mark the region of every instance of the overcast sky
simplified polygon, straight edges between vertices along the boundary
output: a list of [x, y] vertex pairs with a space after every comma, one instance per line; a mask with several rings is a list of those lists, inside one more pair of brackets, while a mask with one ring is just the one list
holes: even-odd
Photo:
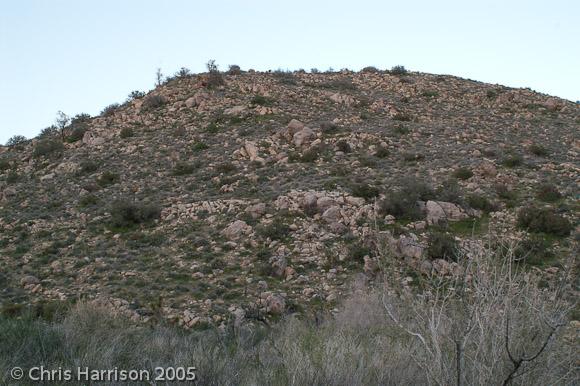
[[228, 64], [238, 64], [244, 69], [348, 68], [355, 70], [370, 65], [383, 69], [401, 64], [410, 70], [453, 75], [515, 87], [524, 87], [576, 101], [580, 99], [580, 0], [545, 0], [369, 1], [276, 1], [98, 0], [13, 0], [1, 0], [0, 5], [0, 144], [16, 133], [32, 138], [43, 128], [52, 124], [59, 109], [70, 115], [81, 113], [98, 114], [106, 105], [123, 101], [132, 90], [148, 90], [152, 88], [158, 66], [166, 74], [172, 74], [183, 66], [200, 73], [208, 59], [214, 59], [225, 70]]

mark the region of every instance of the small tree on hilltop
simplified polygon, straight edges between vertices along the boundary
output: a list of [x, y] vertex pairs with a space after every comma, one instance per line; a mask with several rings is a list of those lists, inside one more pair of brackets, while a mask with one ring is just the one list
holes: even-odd
[[63, 112], [62, 111], [58, 111], [57, 116], [55, 123], [62, 140], [64, 141], [66, 136], [65, 133], [66, 129], [70, 122], [70, 117]]

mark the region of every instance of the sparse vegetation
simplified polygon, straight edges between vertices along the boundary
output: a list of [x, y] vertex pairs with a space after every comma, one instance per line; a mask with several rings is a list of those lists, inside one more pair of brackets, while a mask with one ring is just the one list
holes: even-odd
[[508, 155], [502, 160], [502, 164], [506, 167], [510, 168], [514, 168], [522, 165], [523, 163], [523, 157], [517, 153], [513, 153]]
[[549, 151], [548, 150], [545, 146], [538, 144], [533, 144], [528, 147], [529, 152], [539, 157], [545, 157], [549, 155]]
[[172, 174], [172, 175], [176, 176], [180, 176], [192, 174], [195, 171], [196, 167], [194, 164], [185, 162], [178, 162], [173, 169]]
[[209, 60], [206, 65], [208, 72], [206, 79], [206, 87], [211, 88], [209, 89], [219, 87], [225, 85], [225, 80], [222, 73], [219, 70], [217, 65], [214, 60]]
[[14, 135], [6, 142], [6, 146], [11, 147], [17, 148], [22, 146], [23, 145], [28, 141], [27, 138], [21, 135]]
[[97, 183], [99, 186], [104, 188], [119, 182], [120, 180], [120, 175], [117, 173], [112, 172], [108, 171], [104, 171], [99, 177], [98, 176]]
[[383, 215], [389, 214], [401, 219], [412, 220], [417, 220], [422, 217], [422, 213], [416, 201], [425, 201], [435, 198], [435, 193], [429, 185], [423, 182], [413, 178], [407, 178], [402, 182], [402, 186], [400, 190], [387, 192], [385, 199], [379, 202], [379, 212]]
[[101, 115], [107, 117], [111, 116], [118, 110], [120, 106], [118, 103], [114, 103], [107, 106], [102, 110]]
[[391, 74], [394, 75], [404, 75], [408, 73], [408, 72], [404, 66], [400, 65], [395, 65], [397, 66], [392, 67], [390, 71]]
[[431, 259], [442, 259], [452, 261], [456, 261], [459, 253], [457, 243], [453, 236], [450, 235], [441, 231], [433, 231], [429, 234], [427, 254]]

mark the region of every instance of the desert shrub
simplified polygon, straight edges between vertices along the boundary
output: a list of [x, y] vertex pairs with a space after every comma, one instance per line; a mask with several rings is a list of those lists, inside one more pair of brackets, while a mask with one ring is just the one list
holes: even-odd
[[79, 206], [83, 208], [94, 206], [98, 203], [98, 199], [95, 195], [91, 194], [86, 194], [81, 197], [78, 202]]
[[206, 65], [208, 72], [206, 79], [206, 87], [213, 88], [225, 85], [225, 80], [222, 74], [219, 70], [217, 64], [215, 64], [215, 60], [209, 60]]
[[500, 184], [502, 183], [495, 185], [495, 189], [498, 196], [500, 198], [503, 200], [514, 203], [517, 200], [518, 196], [517, 192], [507, 185], [505, 184]]
[[450, 261], [456, 261], [458, 253], [458, 245], [454, 237], [446, 233], [439, 231], [434, 231], [429, 234], [428, 243], [427, 256], [432, 259], [442, 259]]
[[256, 227], [256, 233], [262, 237], [268, 238], [272, 240], [280, 240], [284, 238], [289, 234], [290, 230], [289, 226], [280, 218], [275, 218], [271, 223], [267, 224], [261, 224]]
[[327, 134], [332, 134], [336, 133], [340, 131], [340, 127], [336, 124], [332, 122], [328, 121], [327, 121], [320, 123], [320, 126], [322, 133]]
[[364, 264], [364, 256], [372, 256], [372, 250], [367, 246], [358, 242], [356, 242], [351, 244], [348, 248], [348, 255], [351, 260], [357, 262]]
[[120, 138], [124, 139], [129, 138], [134, 136], [134, 130], [130, 127], [123, 127], [120, 132]]
[[161, 211], [160, 207], [155, 204], [149, 204], [131, 201], [129, 200], [118, 200], [112, 204], [110, 210], [111, 216], [110, 225], [116, 228], [126, 228], [141, 224], [152, 222], [160, 217]]
[[463, 180], [467, 180], [473, 176], [474, 174], [471, 170], [471, 169], [464, 167], [459, 167], [461, 168], [457, 168], [453, 173], [453, 176], [458, 179]]
[[6, 146], [11, 147], [20, 147], [26, 143], [28, 141], [27, 138], [21, 135], [15, 135], [8, 139], [7, 143], [6, 141]]
[[97, 184], [101, 187], [106, 187], [114, 184], [120, 181], [120, 175], [116, 173], [108, 171], [104, 171], [97, 179]]
[[229, 65], [228, 74], [229, 75], [241, 75], [242, 73], [240, 66], [233, 64], [235, 65]]
[[537, 191], [537, 198], [545, 202], [554, 202], [559, 200], [562, 198], [562, 194], [559, 191], [555, 185], [547, 183], [540, 185]]
[[233, 163], [229, 162], [226, 162], [216, 165], [216, 171], [220, 173], [226, 174], [234, 172], [236, 169], [235, 165]]
[[347, 141], [343, 140], [341, 140], [336, 143], [336, 148], [337, 146], [338, 150], [344, 153], [350, 153], [352, 149], [351, 149], [350, 145]]
[[495, 205], [486, 197], [480, 194], [469, 194], [466, 199], [468, 205], [472, 208], [476, 209], [481, 210], [487, 213], [495, 211], [496, 209]]
[[98, 163], [92, 160], [84, 160], [80, 162], [80, 172], [86, 174], [92, 173], [96, 171], [98, 169], [99, 165]]
[[362, 183], [356, 183], [351, 186], [351, 191], [353, 196], [362, 198], [367, 199], [373, 198], [378, 196], [380, 192], [377, 187], [364, 182]]
[[502, 164], [508, 168], [512, 168], [520, 166], [523, 164], [523, 157], [518, 154], [514, 153], [508, 155], [502, 160]]
[[173, 169], [172, 174], [174, 176], [180, 176], [192, 174], [195, 170], [196, 169], [196, 165], [190, 163], [184, 162], [178, 162]]
[[191, 72], [188, 68], [184, 67], [182, 67], [175, 73], [175, 77], [178, 78], [183, 78], [191, 76]]
[[354, 84], [350, 78], [341, 78], [339, 79], [332, 80], [330, 81], [319, 85], [322, 86], [320, 87], [331, 89], [342, 91], [352, 91], [357, 90], [357, 86]]
[[82, 114], [78, 114], [70, 120], [70, 124], [67, 129], [69, 133], [66, 139], [69, 142], [75, 142], [81, 140], [89, 127], [89, 123], [91, 116], [85, 113], [80, 113]]
[[549, 155], [549, 152], [545, 146], [538, 144], [533, 144], [528, 147], [529, 152], [537, 156], [542, 157]]
[[394, 120], [407, 122], [412, 120], [411, 116], [408, 114], [399, 112], [395, 114], [392, 119]]
[[128, 101], [139, 99], [145, 96], [145, 92], [137, 90], [133, 90], [127, 97]]
[[549, 241], [543, 236], [533, 234], [521, 241], [514, 250], [514, 258], [516, 262], [523, 262], [532, 265], [540, 266], [554, 258], [554, 254], [551, 250]]
[[56, 126], [52, 125], [41, 130], [38, 136], [39, 139], [46, 139], [52, 137], [54, 137], [58, 135], [58, 129]]
[[316, 161], [319, 158], [320, 154], [320, 150], [318, 147], [314, 147], [305, 151], [298, 159], [299, 162], [308, 163], [312, 163]]
[[297, 84], [297, 80], [294, 74], [290, 71], [286, 71], [279, 69], [273, 72], [273, 76], [278, 79], [278, 81], [282, 84], [291, 85], [295, 85]]
[[256, 95], [250, 100], [251, 104], [256, 105], [266, 106], [270, 106], [273, 104], [273, 100], [270, 98], [260, 95]]
[[197, 142], [193, 145], [192, 146], [192, 150], [195, 151], [200, 151], [208, 149], [209, 147], [210, 146], [203, 142]]
[[379, 214], [384, 215], [389, 214], [401, 219], [412, 220], [419, 220], [422, 216], [422, 212], [420, 207], [417, 202], [420, 201], [425, 201], [435, 198], [435, 193], [431, 186], [414, 178], [407, 178], [402, 181], [402, 185], [400, 190], [388, 192], [385, 199], [379, 202]]
[[10, 169], [12, 166], [11, 162], [7, 159], [0, 159], [0, 171], [4, 171]]
[[64, 150], [64, 145], [60, 140], [54, 139], [40, 139], [36, 144], [33, 151], [32, 156], [36, 158], [41, 157], [53, 157], [61, 155]]
[[438, 96], [440, 94], [436, 91], [432, 90], [425, 90], [427, 91], [423, 91], [421, 95], [424, 97], [429, 98], [433, 98]]
[[107, 106], [102, 110], [101, 115], [106, 117], [111, 116], [112, 116], [115, 112], [120, 106], [118, 103], [114, 103]]
[[375, 156], [379, 158], [386, 158], [390, 155], [390, 151], [386, 147], [382, 146], [379, 146], [376, 151]]
[[490, 89], [486, 91], [486, 97], [491, 100], [496, 99], [498, 95], [498, 92], [499, 91]]
[[395, 75], [404, 75], [408, 73], [408, 72], [404, 66], [400, 65], [395, 65], [397, 66], [393, 66], [390, 71], [390, 74]]
[[403, 152], [402, 155], [403, 160], [407, 162], [416, 162], [421, 161], [425, 159], [425, 157], [424, 155], [420, 153], [410, 152]]
[[81, 140], [88, 129], [88, 127], [83, 125], [84, 126], [79, 126], [73, 127], [71, 131], [69, 136], [67, 138], [67, 142], [73, 143], [78, 141]]
[[11, 184], [18, 182], [20, 180], [20, 176], [17, 172], [13, 171], [11, 171], [7, 174], [6, 179], [6, 183]]
[[567, 219], [560, 215], [555, 213], [552, 208], [529, 206], [521, 209], [518, 213], [517, 218], [517, 225], [521, 228], [536, 233], [542, 233], [551, 234], [557, 236], [565, 236], [569, 235], [572, 229], [572, 225]]
[[461, 189], [459, 185], [455, 179], [450, 179], [443, 182], [436, 190], [435, 194], [436, 198], [440, 201], [450, 202], [458, 204], [464, 204], [463, 195]]
[[362, 74], [363, 73], [376, 73], [380, 72], [376, 67], [372, 66], [368, 66], [361, 69]]
[[167, 99], [163, 96], [159, 95], [148, 95], [144, 100], [142, 105], [142, 109], [146, 111], [156, 109], [162, 106], [167, 103]]

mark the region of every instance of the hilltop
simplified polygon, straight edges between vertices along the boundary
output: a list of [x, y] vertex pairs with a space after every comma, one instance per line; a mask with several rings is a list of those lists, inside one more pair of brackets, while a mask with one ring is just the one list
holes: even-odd
[[356, 279], [372, 282], [386, 260], [397, 261], [399, 276], [392, 279], [402, 286], [414, 286], [424, 274], [453, 275], [457, 250], [471, 243], [482, 244], [499, 235], [513, 245], [522, 263], [549, 281], [561, 272], [561, 257], [577, 253], [580, 105], [526, 89], [516, 89], [448, 76], [409, 72], [402, 68], [322, 73], [241, 71], [234, 67], [227, 73], [190, 74], [185, 70], [146, 93], [134, 92], [125, 103], [108, 106], [99, 117], [78, 116], [30, 141], [18, 140], [0, 149], [0, 300], [5, 314], [16, 314], [29, 305], [84, 299], [97, 302], [142, 322], [159, 317], [189, 328], [253, 319], [267, 321], [290, 313], [307, 314], [335, 308]]

